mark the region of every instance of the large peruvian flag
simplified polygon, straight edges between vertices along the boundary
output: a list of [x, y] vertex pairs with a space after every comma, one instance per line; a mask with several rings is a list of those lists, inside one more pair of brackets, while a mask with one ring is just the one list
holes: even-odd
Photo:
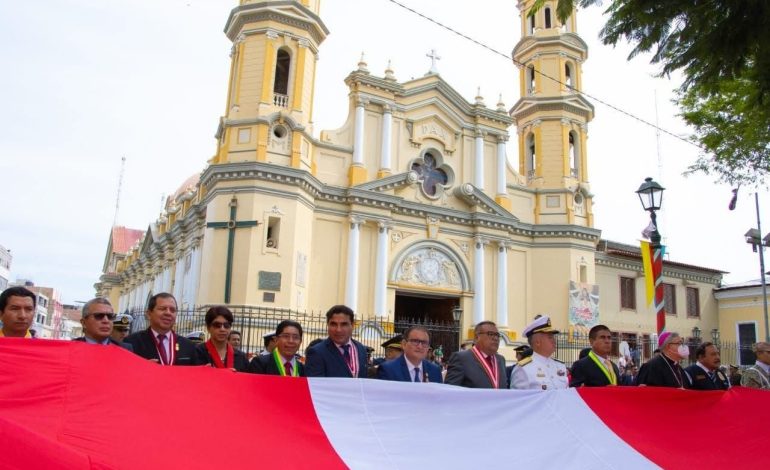
[[160, 367], [121, 349], [73, 342], [0, 338], [0, 468], [25, 469], [49, 468], [78, 469], [313, 468], [396, 469], [425, 468], [468, 469], [494, 467], [581, 469], [608, 468], [766, 468], [770, 393], [737, 387], [729, 392], [703, 392], [649, 388], [604, 388], [541, 392], [474, 390], [438, 384], [418, 384], [349, 379], [307, 379], [241, 374], [205, 367]]

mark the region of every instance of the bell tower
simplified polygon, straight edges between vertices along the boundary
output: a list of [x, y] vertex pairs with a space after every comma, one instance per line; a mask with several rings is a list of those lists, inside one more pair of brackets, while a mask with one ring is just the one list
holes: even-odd
[[593, 227], [592, 196], [588, 183], [587, 152], [587, 124], [593, 119], [594, 107], [579, 93], [582, 88], [582, 64], [587, 58], [587, 45], [576, 33], [575, 10], [563, 24], [556, 16], [556, 0], [546, 1], [540, 9], [531, 14], [535, 0], [522, 0], [518, 3], [521, 19], [521, 38], [513, 50], [514, 61], [520, 71], [520, 98], [510, 111], [518, 130], [520, 165], [519, 171], [526, 179], [528, 187], [535, 190], [534, 220], [539, 224], [571, 224]]
[[318, 15], [320, 0], [269, 1], [259, 0], [239, 0], [239, 5], [232, 10], [225, 26], [225, 33], [232, 42], [230, 75], [225, 114], [220, 120], [217, 132], [218, 149], [210, 164], [252, 161], [280, 164], [314, 172], [311, 137], [313, 91], [318, 48], [328, 34], [328, 30]]

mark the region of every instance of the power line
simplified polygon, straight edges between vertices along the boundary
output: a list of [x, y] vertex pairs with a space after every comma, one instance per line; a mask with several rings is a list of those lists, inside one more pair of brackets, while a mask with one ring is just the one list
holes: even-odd
[[[560, 80], [532, 67], [534, 72], [561, 85], [567, 86], [573, 91], [607, 107], [654, 129], [659, 132], [662, 132], [670, 136], [701, 149], [699, 145], [692, 141], [660, 127], [657, 125], [620, 108], [597, 97], [576, 89]], [[526, 67], [526, 65], [507, 55], [477, 40], [414, 9], [395, 0], [387, 0], [390, 2], [426, 20], [487, 50], [508, 60], [512, 60], [516, 66]]]

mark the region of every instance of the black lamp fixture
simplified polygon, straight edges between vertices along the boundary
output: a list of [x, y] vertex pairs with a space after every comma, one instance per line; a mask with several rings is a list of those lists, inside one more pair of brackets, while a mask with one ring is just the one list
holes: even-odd
[[636, 192], [639, 197], [644, 210], [654, 212], [661, 209], [663, 193], [665, 189], [656, 182], [650, 177], [647, 177], [643, 183]]
[[452, 313], [453, 319], [455, 323], [459, 323], [462, 317], [463, 311], [463, 309], [458, 305], [452, 309]]

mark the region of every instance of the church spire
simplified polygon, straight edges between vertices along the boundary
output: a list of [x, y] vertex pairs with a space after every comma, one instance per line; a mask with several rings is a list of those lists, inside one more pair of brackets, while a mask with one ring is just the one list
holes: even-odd
[[531, 14], [535, 0], [526, 0], [519, 3], [522, 35], [513, 52], [514, 61], [520, 71], [521, 97], [510, 112], [518, 127], [519, 139], [520, 172], [526, 179], [528, 187], [538, 190], [534, 216], [537, 223], [565, 223], [592, 226], [591, 195], [588, 189], [587, 154], [586, 150], [587, 124], [593, 119], [594, 107], [579, 93], [582, 88], [581, 66], [588, 56], [586, 43], [575, 33], [576, 27], [575, 12], [563, 23], [556, 17], [556, 1], [546, 1], [539, 10]]
[[257, 161], [287, 164], [296, 168], [313, 169], [309, 152], [302, 152], [311, 133], [313, 91], [318, 48], [328, 34], [328, 30], [318, 15], [320, 0], [302, 0], [275, 2], [260, 0], [240, 0], [239, 5], [232, 10], [225, 27], [225, 33], [232, 42], [230, 78], [228, 86], [226, 114], [221, 119], [217, 135], [219, 146], [212, 163], [226, 163], [244, 161]]

